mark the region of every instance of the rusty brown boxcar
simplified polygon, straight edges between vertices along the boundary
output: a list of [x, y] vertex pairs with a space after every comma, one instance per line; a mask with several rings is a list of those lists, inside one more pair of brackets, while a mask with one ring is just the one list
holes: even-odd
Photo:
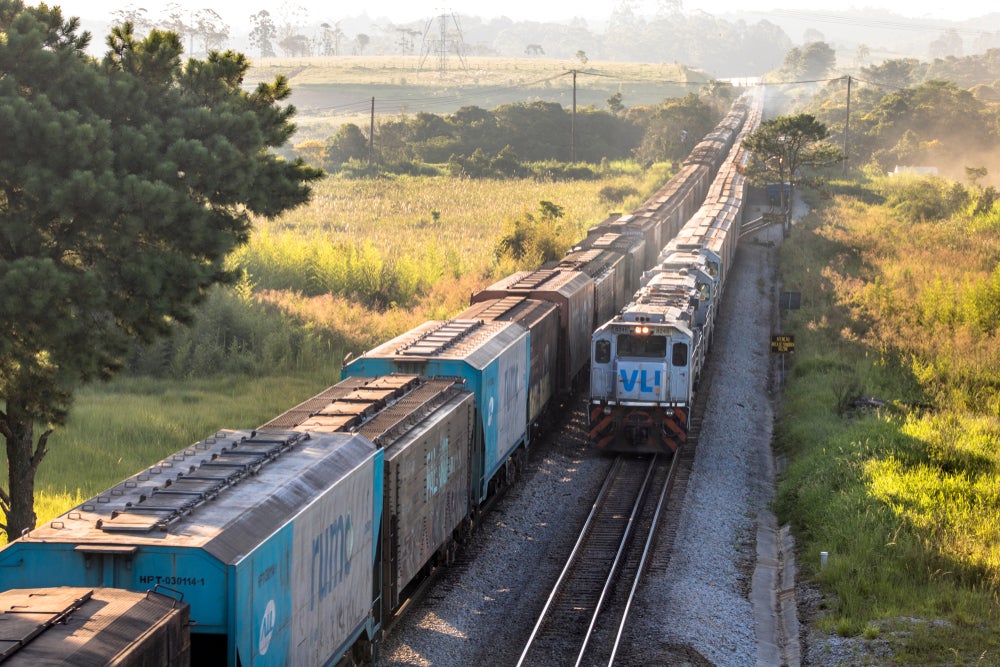
[[182, 601], [153, 592], [141, 593], [112, 588], [62, 587], [13, 589], [0, 593], [0, 628], [4, 629], [0, 643], [0, 660], [11, 666], [66, 665], [101, 665], [112, 664], [122, 667], [185, 667], [191, 664], [189, 606]]
[[626, 297], [626, 271], [627, 267], [621, 254], [610, 250], [593, 248], [584, 250], [575, 250], [568, 253], [562, 260], [554, 264], [554, 268], [579, 271], [591, 277], [594, 281], [594, 317], [592, 329], [596, 328], [614, 316], [620, 308], [617, 304]]
[[515, 273], [474, 294], [471, 299], [472, 303], [512, 296], [522, 296], [550, 302], [558, 306], [560, 315], [559, 374], [558, 392], [570, 392], [575, 380], [588, 362], [590, 353], [590, 338], [593, 328], [594, 280], [580, 271], [557, 269], [540, 269], [535, 271]]

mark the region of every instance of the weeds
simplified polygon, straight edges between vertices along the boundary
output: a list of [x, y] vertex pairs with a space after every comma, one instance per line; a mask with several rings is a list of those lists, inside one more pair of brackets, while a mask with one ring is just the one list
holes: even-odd
[[[784, 329], [797, 333], [796, 364], [786, 391], [777, 442], [790, 461], [775, 501], [780, 515], [795, 525], [804, 552], [830, 551], [830, 566], [820, 572], [808, 562], [803, 565], [835, 595], [829, 629], [839, 635], [872, 638], [887, 619], [915, 619], [903, 633], [891, 633], [896, 664], [973, 664], [984, 655], [996, 661], [1000, 645], [992, 630], [998, 623], [997, 595], [1000, 590], [1000, 412], [1000, 346], [991, 314], [1000, 296], [991, 268], [1000, 252], [1000, 238], [978, 231], [991, 225], [966, 217], [965, 196], [954, 184], [906, 185], [878, 182], [847, 188], [797, 228], [781, 254], [785, 282], [803, 286], [803, 309], [790, 315]], [[890, 407], [853, 420], [840, 417], [848, 399], [863, 392], [885, 399]], [[914, 202], [926, 212], [901, 211], [904, 196], [933, 199], [928, 190], [945, 199], [943, 203]], [[855, 200], [879, 201], [858, 187], [883, 193], [886, 205], [860, 208]]]

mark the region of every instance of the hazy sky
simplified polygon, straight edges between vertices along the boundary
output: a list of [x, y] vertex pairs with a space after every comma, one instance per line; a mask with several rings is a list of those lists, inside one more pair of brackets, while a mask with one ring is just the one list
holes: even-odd
[[[343, 3], [326, 0], [241, 0], [176, 0], [176, 4], [192, 10], [211, 7], [230, 23], [238, 22], [263, 9], [279, 15], [283, 5], [296, 5], [306, 8], [310, 16], [322, 21], [358, 15], [366, 12], [372, 18], [384, 17], [398, 23], [424, 19], [447, 12], [484, 17], [505, 16], [517, 20], [562, 20], [574, 17], [605, 19], [619, 0], [602, 0], [574, 4], [537, 0], [508, 0], [494, 3], [475, 0], [453, 0], [449, 3], [438, 0], [367, 0], [362, 3]], [[849, 8], [865, 9], [872, 8], [889, 10], [908, 17], [961, 20], [986, 14], [990, 3], [980, 0], [961, 0], [954, 2], [923, 0], [860, 0], [856, 2], [839, 0], [703, 0], [683, 0], [683, 8], [686, 13], [701, 10], [715, 15], [738, 11], [786, 9], [794, 11], [824, 9], [831, 11]], [[106, 19], [114, 10], [124, 7], [143, 7], [154, 18], [170, 3], [164, 0], [145, 1], [87, 0], [48, 0], [48, 4], [61, 6], [64, 14], [92, 19]], [[657, 0], [635, 0], [641, 14], [653, 14], [657, 5]], [[38, 4], [32, 0], [26, 0], [28, 5]]]

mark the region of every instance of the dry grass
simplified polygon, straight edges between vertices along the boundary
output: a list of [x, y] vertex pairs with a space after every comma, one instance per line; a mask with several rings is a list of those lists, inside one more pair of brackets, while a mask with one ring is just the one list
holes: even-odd
[[[659, 83], [666, 81], [706, 81], [705, 75], [678, 64], [658, 64], [592, 61], [583, 65], [577, 60], [559, 60], [535, 58], [465, 58], [463, 67], [455, 58], [442, 74], [437, 59], [426, 59], [416, 56], [337, 56], [327, 57], [255, 59], [247, 77], [247, 83], [269, 80], [280, 74], [289, 78], [292, 85], [363, 84], [445, 87], [450, 85], [477, 86], [543, 86], [546, 80], [572, 69], [638, 82]], [[572, 87], [571, 77], [552, 80], [550, 85]]]
[[[549, 201], [563, 208], [565, 223], [574, 239], [584, 237], [586, 229], [615, 211], [631, 210], [667, 178], [663, 167], [647, 172], [623, 168], [620, 175], [594, 181], [540, 182], [530, 179], [508, 180], [457, 180], [446, 177], [404, 177], [377, 179], [330, 178], [318, 185], [312, 202], [272, 222], [261, 221], [250, 245], [233, 257], [235, 264], [249, 267], [251, 281], [261, 287], [260, 298], [327, 332], [348, 350], [366, 349], [427, 319], [445, 319], [467, 306], [469, 295], [511, 267], [496, 262], [494, 247], [513, 221], [529, 213], [537, 214], [540, 201]], [[417, 286], [412, 299], [401, 299], [388, 308], [376, 309], [364, 306], [356, 296], [362, 288], [350, 283], [392, 268], [400, 282]], [[360, 248], [366, 265], [339, 284], [327, 274], [338, 270], [346, 248]], [[608, 185], [630, 185], [638, 194], [623, 202], [610, 203], [601, 199], [600, 191]], [[312, 297], [309, 285], [321, 281], [335, 289], [324, 289], [325, 295]], [[297, 276], [312, 282], [294, 283], [295, 277], [277, 279], [272, 276]], [[308, 277], [317, 270], [324, 275]]]

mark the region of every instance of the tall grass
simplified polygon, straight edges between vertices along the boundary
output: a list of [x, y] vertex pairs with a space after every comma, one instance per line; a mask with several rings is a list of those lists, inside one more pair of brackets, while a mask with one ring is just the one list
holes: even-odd
[[[583, 181], [544, 182], [533, 179], [456, 179], [445, 176], [418, 176], [367, 178], [330, 177], [316, 187], [312, 202], [273, 222], [260, 221], [249, 244], [232, 255], [232, 267], [245, 270], [254, 284], [263, 289], [292, 291], [308, 297], [329, 294], [355, 300], [374, 309], [414, 306], [437, 285], [471, 274], [487, 277], [493, 269], [493, 250], [503, 230], [524, 213], [536, 210], [540, 201], [551, 201], [563, 209], [563, 220], [575, 238], [581, 238], [588, 227], [604, 218], [610, 212], [634, 207], [666, 177], [663, 168], [650, 174], [640, 172], [636, 165], [612, 165], [603, 179]], [[621, 201], [608, 201], [607, 192], [625, 192]]]
[[[935, 214], [912, 216], [913, 205], [899, 209], [909, 186], [926, 198], [929, 185], [874, 182], [862, 184], [867, 193], [841, 194], [798, 226], [781, 252], [784, 282], [803, 291], [803, 307], [783, 326], [797, 335], [795, 365], [785, 391], [777, 442], [789, 460], [776, 500], [780, 516], [796, 526], [803, 554], [802, 567], [835, 594], [827, 627], [844, 635], [892, 633], [896, 664], [972, 664], [1000, 662], [1000, 640], [996, 635], [1000, 581], [1000, 424], [1000, 347], [995, 324], [983, 328], [980, 308], [997, 307], [992, 267], [1000, 256], [1000, 241], [978, 217], [962, 206], [922, 206]], [[935, 184], [932, 190], [957, 200], [977, 194]], [[884, 408], [871, 409], [853, 400], [862, 394], [885, 400]], [[816, 553], [830, 552], [829, 566], [820, 572]], [[881, 199], [885, 203], [869, 208], [859, 202]]]
[[536, 215], [541, 201], [551, 202], [563, 211], [559, 221], [565, 236], [577, 239], [609, 213], [634, 209], [669, 177], [669, 167], [663, 164], [646, 171], [631, 163], [613, 163], [601, 166], [602, 179], [547, 183], [531, 179], [456, 179], [445, 176], [363, 178], [331, 177], [318, 185], [312, 202], [275, 221], [259, 221], [250, 244], [232, 256], [230, 267], [245, 270], [260, 299], [277, 306], [351, 352], [357, 352], [428, 319], [446, 319], [468, 305], [469, 294], [516, 266], [495, 252], [501, 236], [523, 219]]

